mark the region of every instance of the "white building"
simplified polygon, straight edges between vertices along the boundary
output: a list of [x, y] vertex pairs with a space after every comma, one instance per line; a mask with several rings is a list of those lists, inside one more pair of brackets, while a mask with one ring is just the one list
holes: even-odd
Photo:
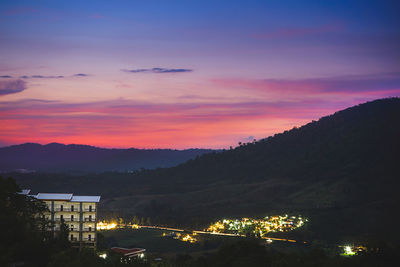
[[66, 225], [68, 225], [70, 231], [69, 235], [69, 239], [73, 244], [73, 246], [80, 247], [89, 247], [96, 248], [97, 238], [97, 231], [96, 227], [97, 219], [97, 207], [100, 200], [100, 196], [76, 196], [71, 193], [39, 193], [36, 195], [29, 195], [45, 202], [50, 212], [45, 216], [53, 222], [52, 231], [55, 232], [60, 230], [60, 224], [63, 218]]

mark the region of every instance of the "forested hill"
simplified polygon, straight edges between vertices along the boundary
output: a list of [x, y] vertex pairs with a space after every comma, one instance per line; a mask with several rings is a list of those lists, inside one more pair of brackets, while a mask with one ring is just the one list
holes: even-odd
[[159, 167], [172, 167], [202, 154], [211, 152], [214, 150], [206, 149], [192, 149], [182, 150], [160, 149], [109, 149], [101, 148], [85, 145], [67, 145], [56, 143], [44, 145], [33, 143], [23, 144], [0, 148], [0, 171], [9, 171], [16, 170], [28, 172], [33, 171], [60, 172], [65, 172], [69, 171], [76, 172], [93, 172], [116, 171], [123, 172], [137, 170], [142, 168], [151, 169]]
[[397, 213], [400, 200], [398, 192], [400, 173], [400, 98], [393, 98], [373, 101], [347, 109], [308, 124], [262, 140], [218, 153], [205, 154], [176, 167], [145, 171], [130, 175], [116, 174], [105, 174], [82, 177], [65, 177], [58, 179], [44, 175], [32, 177], [28, 175], [16, 177], [21, 184], [41, 189], [102, 194], [102, 215], [113, 213], [129, 216], [138, 215], [150, 217], [155, 221], [180, 224], [204, 225], [207, 221], [224, 217], [243, 216], [262, 216], [286, 212], [291, 213], [301, 213], [311, 218], [310, 226], [314, 234], [326, 238], [339, 238], [353, 236], [372, 236], [400, 240], [400, 231], [393, 227], [390, 219]]
[[400, 146], [400, 98], [379, 100], [349, 108], [303, 126], [253, 143], [247, 143], [233, 150], [221, 153], [205, 155], [197, 160], [193, 160], [178, 167], [166, 170], [164, 175], [173, 175], [176, 181], [179, 177], [182, 181], [197, 180], [214, 182], [224, 180], [241, 183], [250, 183], [268, 180], [272, 178], [289, 179], [296, 181], [312, 180], [321, 181], [328, 179], [336, 179], [344, 175], [355, 178], [361, 175], [367, 175], [362, 178], [366, 183], [367, 179], [377, 180], [370, 171], [380, 173], [379, 180], [386, 178], [386, 173], [390, 176], [399, 172], [391, 172], [398, 169]]

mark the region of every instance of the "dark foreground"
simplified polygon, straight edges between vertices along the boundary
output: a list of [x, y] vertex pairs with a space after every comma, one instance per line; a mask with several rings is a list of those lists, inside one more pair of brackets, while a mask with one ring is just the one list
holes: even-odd
[[[61, 227], [63, 230], [54, 238], [47, 230], [48, 222], [40, 215], [46, 213], [46, 208], [41, 202], [23, 195], [17, 194], [20, 190], [13, 179], [0, 179], [0, 266], [26, 266], [39, 267], [100, 266], [230, 266], [272, 266], [276, 267], [295, 266], [361, 266], [365, 267], [372, 266], [397, 266], [398, 260], [396, 253], [399, 247], [380, 244], [376, 247], [371, 247], [366, 253], [348, 258], [329, 253], [316, 245], [305, 250], [286, 250], [281, 248], [269, 247], [257, 240], [245, 239], [233, 240], [219, 244], [212, 243], [207, 246], [200, 246], [200, 251], [191, 250], [184, 247], [177, 253], [161, 259], [156, 253], [148, 253], [146, 258], [130, 260], [108, 251], [106, 247], [102, 248], [99, 240], [99, 249], [104, 249], [109, 254], [106, 259], [100, 258], [98, 254], [92, 250], [78, 250], [71, 248], [68, 238], [68, 228]], [[136, 245], [137, 240], [126, 241], [126, 245]], [[152, 248], [157, 248], [155, 243]], [[167, 245], [172, 246], [173, 242]], [[176, 247], [172, 250], [180, 248]]]

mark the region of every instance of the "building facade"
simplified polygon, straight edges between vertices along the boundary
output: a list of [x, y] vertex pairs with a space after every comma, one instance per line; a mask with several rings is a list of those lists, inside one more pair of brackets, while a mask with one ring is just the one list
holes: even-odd
[[48, 193], [39, 193], [36, 195], [30, 195], [46, 203], [49, 210], [49, 212], [46, 216], [52, 223], [52, 231], [56, 234], [60, 229], [62, 219], [69, 229], [69, 239], [75, 247], [87, 247], [96, 248], [97, 240], [97, 228], [96, 230], [98, 205], [100, 201], [100, 196], [76, 196], [72, 194]]

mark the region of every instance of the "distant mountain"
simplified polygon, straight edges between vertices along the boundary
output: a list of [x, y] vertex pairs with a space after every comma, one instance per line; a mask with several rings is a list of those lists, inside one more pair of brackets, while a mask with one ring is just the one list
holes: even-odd
[[395, 225], [400, 199], [400, 98], [391, 98], [373, 101], [346, 109], [303, 126], [254, 142], [242, 145], [234, 149], [206, 154], [175, 167], [140, 172], [135, 174], [104, 174], [81, 176], [77, 177], [28, 174], [16, 174], [15, 176], [21, 185], [35, 190], [100, 194], [103, 196], [100, 211], [101, 216], [123, 215], [128, 218], [135, 215], [149, 217], [155, 222], [202, 227], [213, 220], [225, 217], [258, 216], [287, 213], [302, 214], [310, 218], [310, 222], [302, 234], [307, 238], [329, 240], [337, 243], [358, 240], [400, 240], [400, 229]]
[[201, 155], [205, 153], [209, 153], [215, 151], [208, 149], [192, 149], [182, 150], [160, 149], [136, 149], [132, 148], [128, 149], [107, 149], [84, 145], [67, 145], [56, 143], [44, 145], [33, 143], [23, 144], [0, 148], [0, 171], [6, 172], [9, 171], [30, 172], [34, 171], [57, 172], [97, 172], [112, 171], [127, 172], [142, 169], [140, 168], [151, 169], [162, 167], [169, 167], [174, 166]]

